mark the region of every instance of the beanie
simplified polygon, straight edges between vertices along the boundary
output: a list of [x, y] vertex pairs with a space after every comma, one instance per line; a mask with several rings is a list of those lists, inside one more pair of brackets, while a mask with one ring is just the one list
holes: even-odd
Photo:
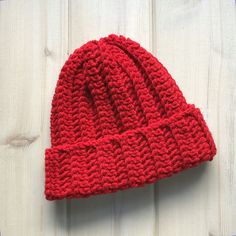
[[184, 170], [198, 165], [203, 162], [212, 160], [217, 151], [211, 134], [199, 109], [193, 105], [187, 103], [182, 93], [171, 76], [163, 65], [156, 58], [137, 43], [128, 38], [112, 34], [99, 40], [91, 40], [73, 52], [65, 63], [60, 72], [52, 102], [50, 122], [51, 138], [51, 147], [45, 150], [45, 191], [46, 199], [51, 200], [67, 198], [83, 198], [93, 195], [109, 193], [150, 184]]

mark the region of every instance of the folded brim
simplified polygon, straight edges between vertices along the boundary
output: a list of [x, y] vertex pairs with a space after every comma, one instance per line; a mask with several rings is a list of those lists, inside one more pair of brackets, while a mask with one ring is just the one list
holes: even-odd
[[92, 195], [109, 193], [130, 188], [143, 186], [144, 184], [153, 183], [160, 179], [167, 177], [186, 169], [196, 166], [205, 161], [210, 161], [216, 153], [216, 148], [210, 132], [207, 127], [200, 110], [191, 105], [187, 109], [169, 118], [163, 119], [146, 127], [139, 128], [122, 133], [103, 137], [97, 140], [92, 140], [88, 142], [83, 142], [58, 146], [46, 149], [45, 154], [45, 196], [49, 200], [68, 198], [78, 198], [87, 197]]

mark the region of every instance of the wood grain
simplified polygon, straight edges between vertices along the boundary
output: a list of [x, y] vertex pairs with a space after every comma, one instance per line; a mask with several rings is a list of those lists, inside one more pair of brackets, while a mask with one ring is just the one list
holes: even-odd
[[[29, 235], [49, 236], [53, 235], [68, 236], [111, 236], [174, 236], [227, 236], [236, 235], [236, 180], [235, 169], [236, 125], [235, 120], [236, 106], [236, 5], [234, 0], [188, 0], [113, 0], [65, 0], [57, 1], [41, 0], [2, 0], [0, 4], [0, 179], [0, 231], [2, 236]], [[175, 79], [189, 103], [193, 103], [201, 109], [217, 144], [218, 154], [213, 161], [141, 189], [133, 189], [113, 194], [78, 200], [68, 200], [49, 202], [44, 199], [44, 149], [50, 146], [50, 111], [51, 101], [60, 69], [70, 53], [87, 41], [105, 36], [112, 33], [122, 34], [135, 40], [158, 57]]]

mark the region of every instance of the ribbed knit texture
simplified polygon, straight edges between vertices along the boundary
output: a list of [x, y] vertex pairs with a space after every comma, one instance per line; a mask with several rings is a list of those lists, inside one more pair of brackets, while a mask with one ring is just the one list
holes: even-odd
[[87, 43], [70, 55], [60, 73], [52, 103], [51, 118], [51, 147], [45, 150], [45, 195], [48, 200], [87, 197], [91, 195], [108, 193], [144, 185], [172, 175], [185, 169], [194, 167], [205, 161], [211, 161], [216, 152], [216, 148], [210, 132], [207, 127], [200, 110], [192, 105], [187, 104], [185, 99], [175, 82], [167, 71], [159, 61], [137, 43], [122, 36], [111, 35], [98, 41], [94, 40]]

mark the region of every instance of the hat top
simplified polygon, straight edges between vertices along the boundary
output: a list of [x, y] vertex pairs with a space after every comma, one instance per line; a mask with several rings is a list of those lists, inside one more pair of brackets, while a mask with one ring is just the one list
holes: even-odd
[[185, 100], [182, 94], [176, 84], [167, 71], [159, 61], [137, 43], [122, 36], [112, 35], [98, 40], [93, 40], [85, 44], [80, 48], [75, 50], [70, 56], [63, 67], [60, 74], [52, 104], [52, 144], [55, 145], [85, 141], [91, 139], [98, 139], [107, 135], [116, 134], [120, 134], [128, 130], [149, 125], [173, 114], [184, 106]]

